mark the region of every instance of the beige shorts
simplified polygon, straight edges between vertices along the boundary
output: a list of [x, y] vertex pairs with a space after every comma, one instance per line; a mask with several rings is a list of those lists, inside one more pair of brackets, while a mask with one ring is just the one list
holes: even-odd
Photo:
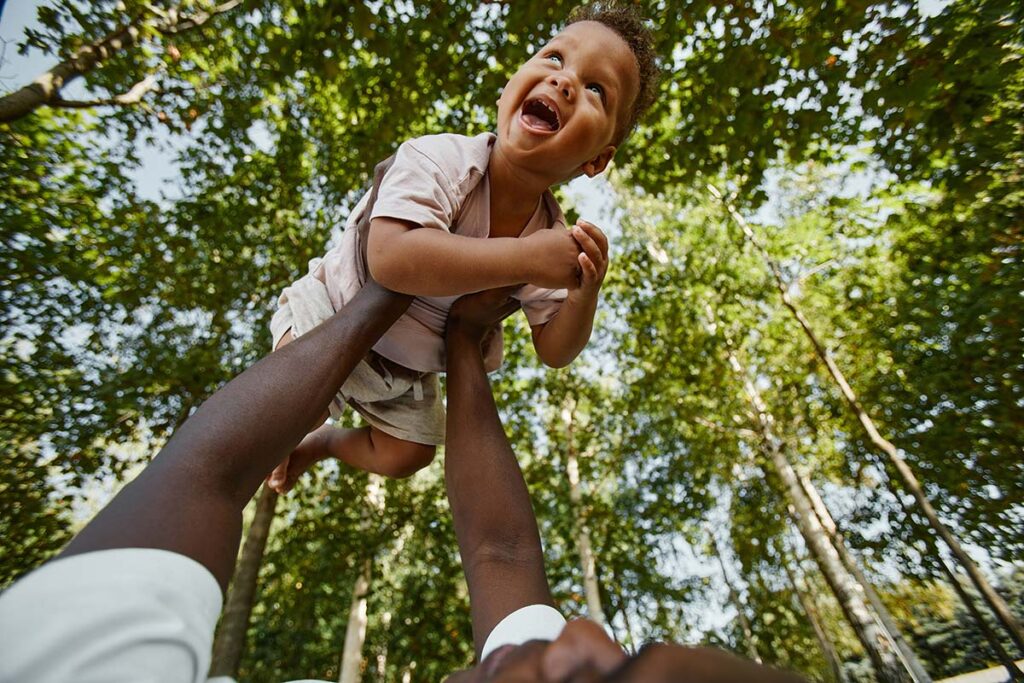
[[[336, 420], [342, 416], [346, 402], [372, 426], [399, 439], [427, 445], [442, 445], [445, 437], [445, 415], [437, 373], [414, 371], [371, 351], [356, 367], [330, 404], [330, 415]], [[334, 311], [323, 283], [314, 277], [307, 275], [283, 291], [278, 300], [279, 307], [272, 319], [273, 348], [277, 348], [282, 337], [290, 330], [296, 338], [308, 332], [333, 315]]]

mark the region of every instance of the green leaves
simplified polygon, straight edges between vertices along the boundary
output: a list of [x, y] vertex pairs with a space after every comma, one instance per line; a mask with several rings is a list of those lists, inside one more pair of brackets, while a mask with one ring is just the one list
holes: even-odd
[[[1021, 251], [1024, 78], [1020, 8], [1006, 0], [951, 3], [927, 17], [911, 2], [667, 3], [648, 7], [666, 72], [655, 109], [617, 156], [622, 220], [602, 303], [602, 324], [585, 357], [567, 372], [540, 369], [521, 321], [509, 324], [507, 365], [494, 385], [499, 405], [531, 486], [557, 593], [570, 613], [584, 612], [576, 518], [591, 528], [604, 609], [615, 632], [634, 646], [649, 638], [690, 638], [716, 606], [715, 582], [698, 572], [706, 520], [725, 520], [748, 585], [753, 629], [782, 664], [814, 671], [822, 662], [783, 582], [775, 547], [787, 524], [772, 483], [764, 480], [745, 402], [724, 357], [726, 334], [749, 362], [790, 449], [842, 507], [851, 542], [888, 570], [928, 573], [884, 471], [779, 301], [768, 273], [705, 188], [709, 179], [742, 208], [779, 261], [792, 295], [817, 327], [881, 426], [913, 457], [945, 519], [997, 557], [1018, 557], [1024, 536], [1016, 510], [1023, 500]], [[139, 105], [75, 111], [44, 108], [0, 130], [2, 398], [6, 467], [3, 583], [41, 561], [65, 539], [70, 519], [56, 483], [119, 474], [129, 465], [110, 454], [109, 444], [141, 438], [147, 454], [212, 390], [269, 350], [266, 327], [277, 293], [336, 239], [373, 166], [411, 136], [441, 132], [477, 133], [494, 125], [493, 101], [515, 68], [562, 24], [571, 3], [346, 3], [258, 0], [173, 35], [153, 29], [154, 8], [134, 1], [45, 5], [23, 45], [61, 58], [142, 16], [140, 44], [109, 56], [83, 76], [90, 97], [113, 98], [153, 73], [158, 85]], [[249, 652], [282, 652], [280, 660], [249, 658], [246, 673], [256, 679], [334, 676], [357, 554], [368, 544], [354, 533], [352, 504], [361, 486], [349, 473], [326, 472], [299, 494], [272, 538]], [[383, 661], [383, 680], [438, 679], [471, 658], [465, 598], [439, 479], [435, 471], [396, 487], [372, 546], [389, 559], [371, 595], [367, 661]], [[173, 181], [140, 191], [142, 143], [162, 149]], [[579, 452], [583, 505], [569, 501], [564, 456], [570, 445]], [[827, 626], [849, 660], [858, 656], [840, 623]], [[582, 427], [569, 439], [561, 411], [572, 400]], [[186, 15], [210, 9], [209, 3], [164, 4]]]

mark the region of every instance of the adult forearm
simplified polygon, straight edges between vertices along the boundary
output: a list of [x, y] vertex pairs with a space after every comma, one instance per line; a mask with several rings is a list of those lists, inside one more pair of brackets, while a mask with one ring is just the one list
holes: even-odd
[[448, 336], [448, 421], [445, 468], [449, 497], [461, 548], [470, 550], [491, 539], [507, 535], [523, 538], [531, 536], [539, 552], [539, 536], [526, 485], [497, 413], [478, 341], [455, 333]]
[[522, 606], [535, 603], [552, 604], [545, 573], [540, 538], [527, 487], [499, 419], [485, 372], [478, 339], [451, 332], [448, 337], [448, 416], [445, 458], [445, 477], [454, 526], [469, 590], [476, 649], [479, 653], [488, 634], [501, 618]]
[[294, 447], [323, 412], [342, 383], [372, 345], [409, 305], [410, 297], [390, 293], [370, 281], [343, 310], [311, 332], [259, 361], [210, 397], [176, 433], [140, 476], [126, 487], [71, 543], [63, 555], [113, 548], [132, 547], [159, 548], [183, 554], [203, 563], [225, 588], [231, 575], [237, 551], [242, 509], [264, 478]]
[[562, 306], [556, 315], [537, 333], [534, 342], [538, 355], [545, 364], [554, 368], [565, 367], [574, 360], [588, 343], [592, 333], [594, 317], [596, 313], [597, 299], [576, 300], [570, 297]]
[[371, 241], [368, 262], [372, 276], [384, 286], [395, 291], [420, 296], [453, 296], [529, 281], [530, 273], [524, 254], [522, 241], [514, 238], [473, 238], [428, 228], [409, 229], [386, 240]]

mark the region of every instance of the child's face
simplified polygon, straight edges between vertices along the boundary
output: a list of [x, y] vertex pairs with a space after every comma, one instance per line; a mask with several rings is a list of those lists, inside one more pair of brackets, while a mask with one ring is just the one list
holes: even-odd
[[551, 175], [553, 184], [583, 173], [591, 177], [604, 170], [614, 153], [613, 136], [629, 113], [638, 90], [639, 76], [635, 59], [628, 46], [618, 34], [599, 22], [583, 21], [571, 25], [555, 37], [517, 71], [507, 83], [498, 102], [498, 143], [506, 156], [533, 170]]

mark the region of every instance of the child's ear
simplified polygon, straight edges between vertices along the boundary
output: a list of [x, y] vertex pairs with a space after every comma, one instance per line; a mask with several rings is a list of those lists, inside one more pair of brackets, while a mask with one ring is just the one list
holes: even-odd
[[589, 177], [593, 177], [604, 171], [614, 156], [617, 147], [609, 145], [603, 150], [593, 159], [584, 163], [580, 168], [580, 171]]

